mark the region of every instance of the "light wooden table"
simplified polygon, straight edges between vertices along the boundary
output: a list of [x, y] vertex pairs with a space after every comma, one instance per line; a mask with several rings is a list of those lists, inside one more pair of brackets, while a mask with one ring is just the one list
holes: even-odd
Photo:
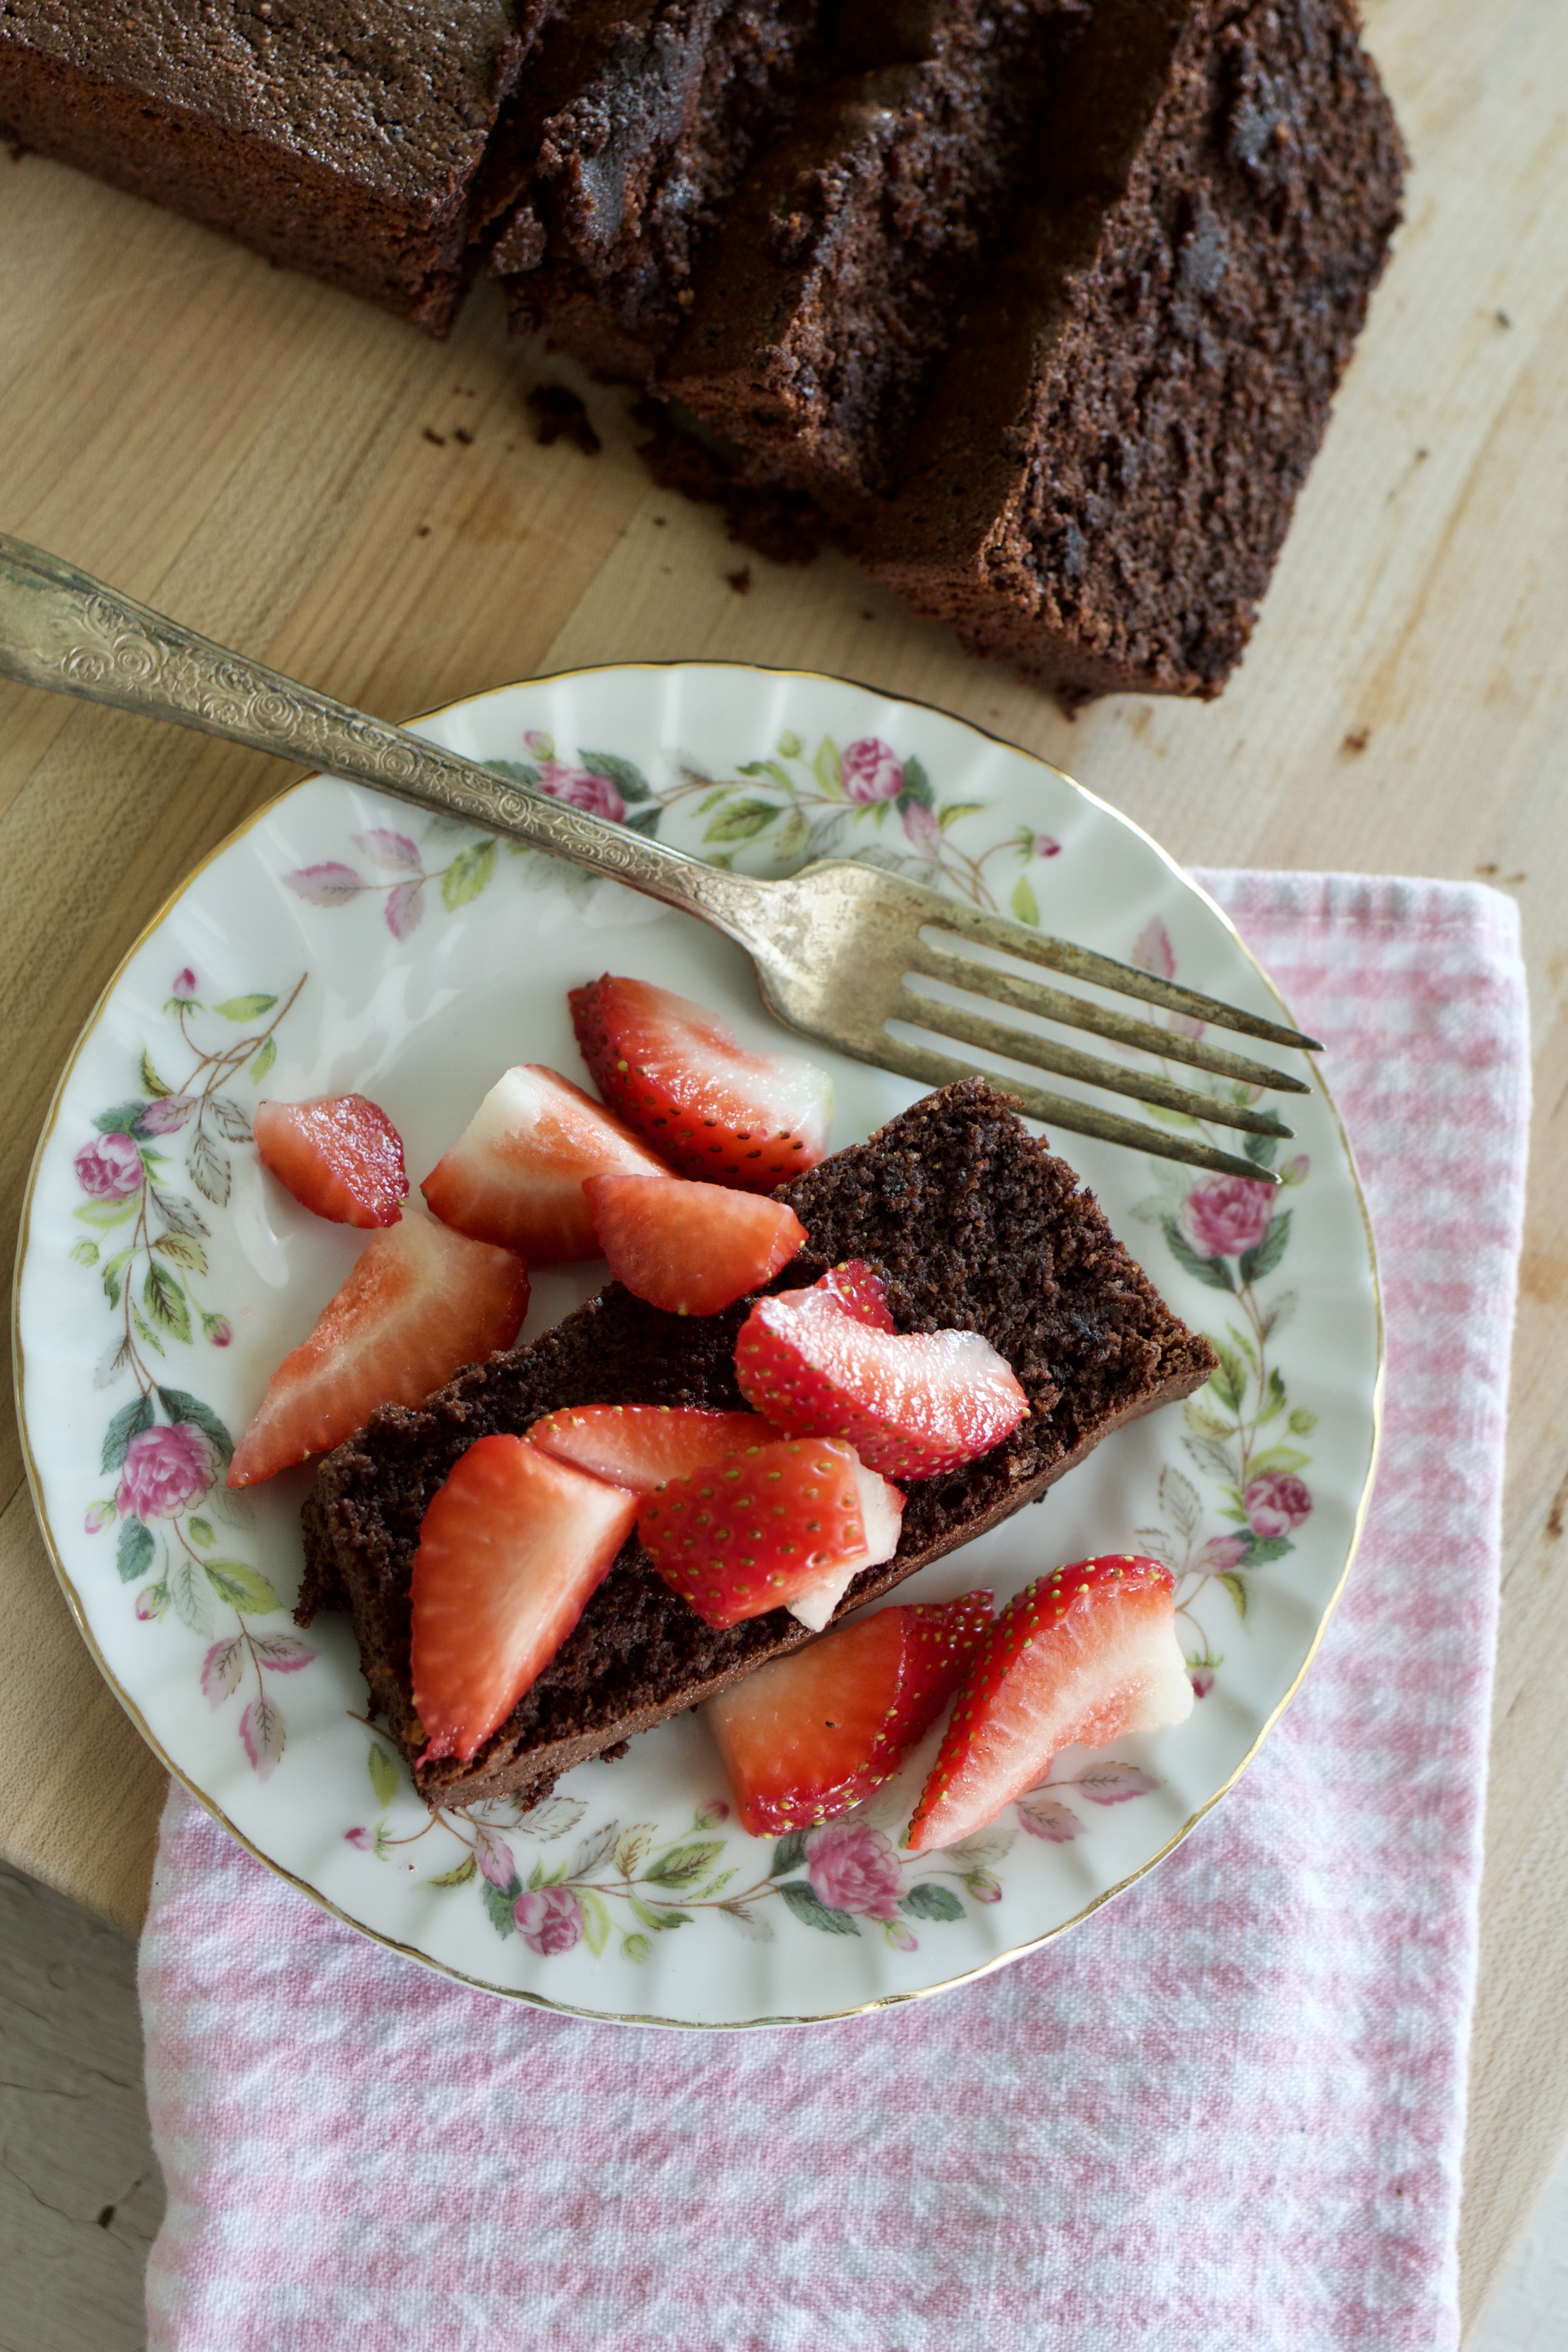
[[[1466, 2315], [1480, 2312], [1568, 2132], [1568, 1785], [1560, 1730], [1568, 1715], [1568, 11], [1556, 0], [1370, 0], [1367, 25], [1416, 159], [1405, 228], [1241, 675], [1215, 708], [1112, 699], [1071, 724], [1001, 668], [975, 666], [838, 560], [785, 572], [752, 558], [749, 594], [725, 583], [742, 562], [712, 517], [648, 486], [621, 394], [584, 386], [605, 451], [535, 446], [521, 394], [541, 375], [581, 383], [566, 364], [506, 343], [499, 302], [480, 292], [447, 346], [36, 158], [0, 166], [0, 522], [206, 631], [368, 709], [397, 716], [541, 670], [620, 658], [711, 656], [835, 670], [945, 705], [1062, 764], [1194, 863], [1333, 866], [1493, 878], [1522, 905], [1536, 1025], [1538, 1112], [1513, 1390], [1504, 1582], [1462, 2251]], [[0, 995], [6, 1028], [3, 1189], [9, 1234], [50, 1089], [84, 1017], [130, 941], [189, 868], [285, 778], [267, 761], [189, 734], [0, 686]], [[127, 1925], [140, 1919], [163, 1780], [77, 1641], [41, 1549], [9, 1415], [0, 1430], [0, 1854]]]

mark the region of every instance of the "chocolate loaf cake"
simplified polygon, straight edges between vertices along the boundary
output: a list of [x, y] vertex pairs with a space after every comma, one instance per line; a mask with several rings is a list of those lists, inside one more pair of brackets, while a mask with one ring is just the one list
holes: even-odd
[[790, 558], [835, 535], [919, 613], [948, 623], [972, 652], [1005, 657], [1068, 706], [1110, 690], [1215, 696], [1240, 657], [1398, 219], [1404, 151], [1349, 0], [0, 0], [0, 133], [228, 230], [261, 250], [441, 331], [486, 251], [506, 285], [515, 323], [666, 397], [648, 461], [664, 483], [724, 499], [736, 536]]
[[[1165, 1307], [1068, 1167], [1031, 1138], [1001, 1094], [971, 1079], [923, 1099], [864, 1145], [840, 1152], [778, 1192], [806, 1225], [810, 1242], [773, 1286], [808, 1285], [846, 1257], [861, 1256], [883, 1274], [900, 1330], [977, 1329], [1005, 1357], [1030, 1400], [1030, 1414], [1004, 1444], [957, 1474], [910, 1486], [896, 1558], [856, 1579], [839, 1612], [860, 1605], [1035, 1499], [1119, 1424], [1201, 1387], [1215, 1365], [1212, 1349]], [[304, 1515], [307, 1573], [298, 1614], [302, 1624], [322, 1607], [350, 1608], [374, 1706], [412, 1764], [424, 1741], [412, 1707], [409, 1668], [411, 1568], [424, 1511], [462, 1453], [484, 1434], [524, 1430], [547, 1411], [599, 1402], [744, 1409], [732, 1365], [747, 1300], [711, 1318], [664, 1315], [614, 1285], [531, 1347], [469, 1369], [417, 1411], [387, 1407], [323, 1463]], [[415, 1774], [431, 1802], [465, 1803], [505, 1793], [542, 1797], [562, 1771], [679, 1712], [812, 1637], [784, 1610], [718, 1632], [705, 1623], [658, 1576], [634, 1536], [554, 1659], [472, 1763], [444, 1762]]]
[[123, 189], [231, 233], [262, 253], [444, 333], [470, 272], [470, 204], [486, 146], [537, 28], [553, 0], [0, 0], [0, 138], [83, 168]]
[[868, 70], [836, 81], [808, 100], [741, 185], [704, 265], [683, 335], [660, 371], [660, 386], [742, 451], [749, 476], [775, 477], [807, 493], [836, 520], [852, 522], [893, 480], [900, 445], [931, 367], [947, 342], [961, 286], [1007, 211], [1031, 127], [1059, 60], [1062, 30], [1081, 24], [1080, 0], [909, 0], [907, 5], [849, 15], [834, 56], [837, 66], [881, 44], [885, 56]]
[[486, 189], [485, 211], [507, 217], [490, 263], [505, 285], [515, 327], [543, 332], [600, 373], [642, 382], [680, 324], [697, 255], [757, 144], [782, 118], [811, 72], [816, 0], [584, 0], [542, 38], [507, 137], [516, 159], [511, 188]]
[[973, 652], [1003, 656], [1068, 704], [1112, 690], [1216, 696], [1241, 655], [1398, 218], [1403, 151], [1388, 102], [1359, 40], [1351, 0], [1099, 0], [1089, 27], [1065, 68], [1037, 136], [1037, 192], [1006, 252], [970, 300], [905, 457], [901, 478], [861, 549], [869, 569], [921, 613], [947, 622]]

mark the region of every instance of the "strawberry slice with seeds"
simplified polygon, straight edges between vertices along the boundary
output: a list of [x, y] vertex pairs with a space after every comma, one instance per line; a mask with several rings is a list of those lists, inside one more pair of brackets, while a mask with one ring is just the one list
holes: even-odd
[[263, 1099], [253, 1115], [253, 1132], [261, 1161], [304, 1207], [325, 1219], [366, 1229], [395, 1225], [409, 1189], [401, 1139], [395, 1127], [377, 1105], [358, 1093], [294, 1104]]
[[449, 1231], [419, 1211], [412, 1211], [395, 1226], [374, 1234], [308, 1338], [281, 1361], [237, 1449], [226, 1477], [231, 1488], [249, 1485], [338, 1445], [381, 1404], [416, 1405], [463, 1367], [512, 1343], [527, 1309], [528, 1271], [521, 1258]]
[[963, 1679], [983, 1643], [990, 1637], [994, 1620], [994, 1593], [982, 1588], [944, 1604], [906, 1605], [900, 1612], [913, 1620], [902, 1675], [889, 1721], [889, 1737], [900, 1748], [910, 1748], [924, 1735]]
[[665, 1406], [595, 1404], [559, 1410], [535, 1422], [526, 1433], [528, 1442], [595, 1476], [642, 1494], [650, 1494], [666, 1482], [711, 1466], [726, 1455], [776, 1438], [777, 1433], [752, 1413]]
[[841, 1587], [859, 1570], [892, 1556], [904, 1497], [866, 1471], [850, 1446], [829, 1441], [779, 1440], [749, 1447], [707, 1469], [671, 1479], [644, 1506], [637, 1531], [661, 1576], [708, 1622], [721, 1629], [791, 1603], [837, 1578]]
[[619, 1118], [566, 1078], [542, 1066], [520, 1066], [506, 1072], [485, 1097], [468, 1127], [421, 1185], [427, 1205], [445, 1223], [471, 1237], [515, 1251], [533, 1263], [571, 1262], [596, 1257], [600, 1247], [582, 1187], [585, 1179], [612, 1171], [664, 1177], [666, 1169]]
[[886, 1281], [862, 1260], [845, 1261], [823, 1276], [811, 1289], [824, 1293], [847, 1312], [878, 1330], [892, 1333], [897, 1328], [889, 1306]]
[[646, 982], [607, 975], [568, 994], [579, 1049], [605, 1099], [682, 1175], [763, 1193], [818, 1163], [826, 1153], [832, 1107], [831, 1085], [825, 1073], [799, 1055], [752, 1054], [742, 1048], [728, 1025], [690, 1001]]
[[511, 1434], [482, 1437], [463, 1454], [425, 1512], [412, 1572], [411, 1671], [415, 1706], [427, 1739], [420, 1765], [453, 1757], [466, 1763], [501, 1724], [574, 1627], [587, 1601], [610, 1570], [635, 1521], [638, 1497], [568, 1465]]
[[582, 1187], [610, 1270], [634, 1296], [672, 1314], [712, 1315], [767, 1282], [796, 1255], [807, 1238], [805, 1226], [787, 1205], [763, 1197], [663, 1173], [591, 1176]]
[[908, 1843], [916, 1852], [951, 1845], [994, 1819], [1010, 1801], [1040, 1783], [1057, 1752], [1071, 1744], [1098, 1748], [1123, 1736], [1181, 1723], [1194, 1707], [1192, 1685], [1174, 1631], [1173, 1581], [1168, 1567], [1146, 1556], [1111, 1555], [1076, 1562], [1034, 1582], [1006, 1605], [970, 1667], [936, 1761], [911, 1820]]
[[844, 1625], [802, 1652], [773, 1662], [708, 1702], [702, 1711], [719, 1748], [743, 1826], [754, 1836], [774, 1836], [834, 1818], [869, 1795], [895, 1773], [906, 1750], [923, 1736], [960, 1682], [970, 1656], [991, 1627], [992, 1593], [979, 1591], [947, 1605], [891, 1607]]
[[897, 1549], [905, 1499], [900, 1491], [857, 1459], [857, 1475], [865, 1532], [863, 1549], [831, 1570], [826, 1577], [793, 1596], [785, 1604], [797, 1620], [814, 1633], [826, 1628], [853, 1580], [865, 1567], [890, 1560]]
[[945, 1474], [992, 1450], [1028, 1412], [1027, 1398], [1005, 1361], [981, 1334], [953, 1330], [902, 1335], [847, 1312], [841, 1298], [817, 1286], [759, 1299], [739, 1334], [735, 1360], [738, 1382], [751, 1405], [776, 1426], [795, 1433], [838, 1436], [855, 1446], [864, 1463], [887, 1476], [917, 1481]]

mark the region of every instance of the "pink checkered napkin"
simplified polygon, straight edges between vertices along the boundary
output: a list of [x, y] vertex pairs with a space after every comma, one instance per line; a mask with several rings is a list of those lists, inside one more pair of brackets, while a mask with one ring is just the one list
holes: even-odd
[[1497, 1574], [1507, 1363], [1521, 1229], [1528, 1098], [1527, 1021], [1514, 908], [1482, 887], [1335, 877], [1206, 877], [1304, 1023], [1325, 1041], [1378, 1228], [1390, 1345], [1384, 1450], [1360, 1563], [1305, 1687], [1238, 1788], [1160, 1869], [1071, 1936], [987, 1979], [936, 2000], [812, 2031], [703, 2035], [584, 2024], [477, 1995], [360, 1939], [255, 1863], [199, 1810], [176, 1796], [166, 1817], [142, 1963], [152, 2114], [170, 2206], [148, 2270], [152, 2352], [1426, 2352], [1458, 2344], [1456, 2238]]

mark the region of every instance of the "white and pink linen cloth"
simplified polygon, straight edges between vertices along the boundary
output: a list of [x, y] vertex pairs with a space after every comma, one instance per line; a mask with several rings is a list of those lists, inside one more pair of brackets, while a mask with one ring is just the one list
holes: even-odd
[[1379, 1244], [1389, 1339], [1382, 1467], [1357, 1568], [1304, 1688], [1237, 1789], [1160, 1869], [1064, 1939], [980, 1982], [927, 2001], [821, 2028], [725, 2035], [581, 2023], [471, 1992], [362, 1939], [265, 1870], [178, 1792], [167, 1812], [141, 1964], [153, 2125], [170, 2202], [148, 2271], [152, 2352], [1433, 2352], [1458, 2345], [1456, 2242], [1498, 1573], [1504, 1411], [1522, 1204], [1529, 1086], [1527, 1015], [1514, 907], [1486, 888], [1345, 877], [1205, 876], [1304, 1024], [1320, 1036], [1366, 1185]]

